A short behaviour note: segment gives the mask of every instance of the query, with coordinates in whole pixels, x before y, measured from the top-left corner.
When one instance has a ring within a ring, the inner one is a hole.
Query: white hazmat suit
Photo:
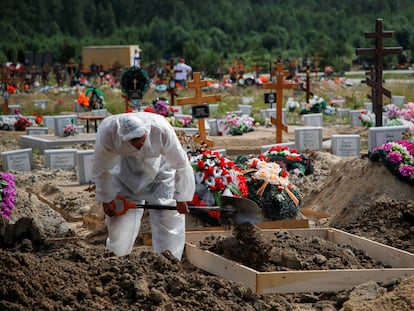
[[[96,136],[93,171],[97,201],[105,203],[110,202],[118,195],[124,196],[130,202],[142,204],[175,205],[179,202],[192,201],[195,189],[194,172],[189,162],[188,157],[177,137],[174,129],[164,117],[157,114],[144,112],[136,112],[110,116],[104,119],[100,125]],[[151,227],[153,248],[158,254],[169,249],[175,257],[181,259],[185,242],[185,215],[175,210],[154,210],[149,210]],[[144,209],[129,209],[127,213],[121,216],[111,216],[106,215],[105,220],[108,230],[108,236],[105,247],[119,256],[127,255],[131,252],[140,228]],[[131,145],[128,140],[141,137],[146,134],[145,142],[140,150]]]

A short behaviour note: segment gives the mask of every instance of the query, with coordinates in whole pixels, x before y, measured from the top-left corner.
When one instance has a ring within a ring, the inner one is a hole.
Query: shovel
[[[240,224],[247,222],[255,225],[258,222],[261,209],[255,202],[249,199],[226,196],[221,196],[220,198],[221,206],[188,206],[190,212],[203,212],[216,211],[220,212],[219,223],[223,225]],[[129,209],[134,208],[159,209],[162,210],[176,210],[176,206],[160,205],[137,204],[130,202],[123,196],[117,196],[111,203],[116,206],[118,210],[122,207],[121,211],[115,213],[115,216],[124,215]]]

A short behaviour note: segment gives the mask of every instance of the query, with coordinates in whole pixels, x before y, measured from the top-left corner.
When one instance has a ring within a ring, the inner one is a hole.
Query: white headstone
[[[251,104],[254,102],[254,97],[244,97],[243,95],[242,100],[242,104],[246,105]]]
[[[392,104],[396,105],[400,107],[404,106],[405,102],[405,96],[394,96],[394,94],[391,98],[391,104]]]
[[[38,109],[42,109],[42,110],[46,109],[48,105],[48,101],[46,100],[34,100],[34,107]]]
[[[91,110],[91,115],[96,116],[103,116],[103,117],[107,116],[108,112],[107,113],[107,109],[95,109]]]
[[[332,154],[343,157],[355,156],[359,156],[360,154],[360,135],[354,134],[351,134],[347,135],[332,135],[331,141]]]
[[[409,126],[387,126],[383,127],[373,127],[369,128],[368,137],[368,150],[371,151],[376,147],[388,142],[397,141],[401,140],[403,136],[403,133],[409,129]]]
[[[286,143],[281,143],[266,145],[261,146],[261,153],[263,153],[267,151],[272,147],[279,146],[286,146],[290,148],[296,148],[295,143],[296,142],[284,142]]]
[[[55,125],[54,116],[43,116],[43,120],[45,125],[48,129],[50,129],[54,131],[55,129]]]
[[[10,109],[10,113],[8,114],[13,115],[20,115],[21,113],[21,106],[19,105],[8,105],[9,109]]]
[[[360,117],[363,111],[364,112],[366,111],[364,110],[351,110],[350,113],[350,125],[354,127],[359,126],[363,126],[362,121],[361,122]]]
[[[241,110],[243,115],[245,115],[250,116],[252,111],[252,106],[250,105],[240,105],[239,103],[238,108],[238,110]]]
[[[23,171],[27,172],[32,170],[34,166],[32,152],[31,147],[26,149],[22,149],[13,151],[6,151],[1,153],[3,162],[3,169],[6,171]]]
[[[178,114],[182,114],[183,113],[182,108],[182,106],[172,106],[172,108],[176,111],[175,114],[177,113]]]
[[[323,126],[323,114],[321,113],[314,113],[310,114],[307,114],[303,115],[303,118],[304,126],[312,126],[319,127]]]
[[[45,163],[45,167],[52,169],[71,169],[76,166],[76,162],[77,150],[75,149],[48,149],[44,151]]]
[[[58,136],[64,136],[64,130],[65,126],[72,124],[75,126],[77,126],[78,122],[77,121],[77,115],[62,115],[60,116],[56,116],[54,117],[54,121],[55,135]]]
[[[93,178],[92,169],[94,162],[94,150],[79,150],[81,151],[77,151],[78,161],[78,173],[79,183],[82,184],[87,184],[92,183],[94,182]]]
[[[322,140],[322,127],[304,127],[302,128],[295,128],[295,144],[298,151],[303,152],[307,150],[307,149],[312,150],[317,150],[322,151],[323,147]]]
[[[229,129],[226,124],[226,119],[217,119],[218,131],[221,132],[222,135],[227,135],[229,131]]]
[[[371,102],[367,102],[365,103],[364,104],[364,108],[366,111],[373,112],[373,103]]]
[[[337,111],[337,117],[342,118],[346,118],[350,116],[350,113],[351,109],[349,108],[338,108]]]
[[[26,134],[29,135],[44,135],[48,134],[48,128],[46,127],[27,127],[26,130]]]
[[[218,136],[219,129],[218,126],[217,119],[208,119],[209,127],[210,127],[209,134],[211,136]]]
[[[74,100],[74,108],[75,112],[84,112],[88,111],[88,109],[82,105],[81,105],[76,101],[78,100]]]

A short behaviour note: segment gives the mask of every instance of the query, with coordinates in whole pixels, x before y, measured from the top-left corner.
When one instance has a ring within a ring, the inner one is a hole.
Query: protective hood
[[[119,117],[118,122],[119,122],[118,133],[118,134],[123,141],[127,141],[132,139],[134,138],[138,138],[144,136],[145,133],[149,133],[143,121],[139,118],[134,115],[134,114],[129,113]]]

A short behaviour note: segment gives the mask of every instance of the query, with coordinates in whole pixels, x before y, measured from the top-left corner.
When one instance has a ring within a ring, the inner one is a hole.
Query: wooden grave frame
[[[352,269],[330,270],[287,271],[267,272],[260,272],[251,268],[208,251],[202,250],[197,247],[198,243],[208,236],[231,236],[231,231],[186,232],[185,258],[192,264],[199,268],[212,274],[241,284],[259,294],[318,292],[328,292],[346,290],[365,282],[372,280],[378,282],[386,282],[395,278],[406,277],[414,275],[414,254],[333,228],[316,228],[314,229],[288,229],[284,231],[301,236],[314,236],[342,245],[348,245],[361,250],[375,259],[393,268],[375,269]],[[273,235],[276,230],[272,229],[262,229],[263,235]]]

